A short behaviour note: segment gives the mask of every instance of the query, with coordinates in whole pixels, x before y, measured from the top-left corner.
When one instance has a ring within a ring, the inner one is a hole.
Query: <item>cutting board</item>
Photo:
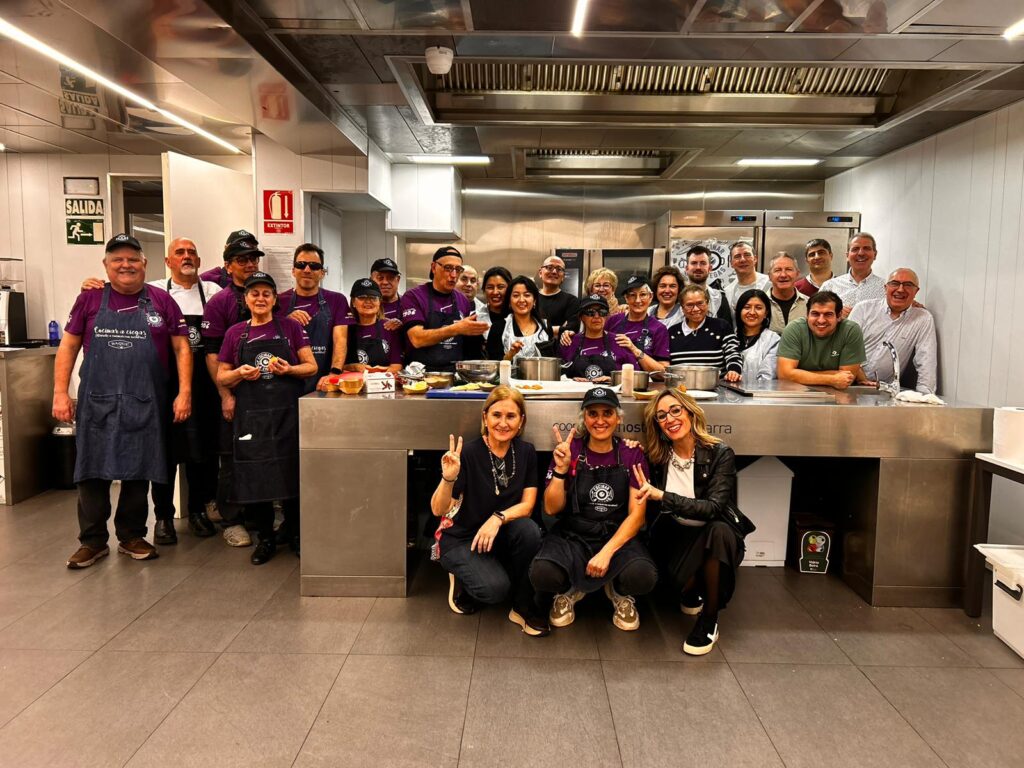
[[[439,389],[431,389],[426,392],[425,397],[428,399],[459,399],[482,400],[487,398],[488,393],[483,391],[455,391]]]

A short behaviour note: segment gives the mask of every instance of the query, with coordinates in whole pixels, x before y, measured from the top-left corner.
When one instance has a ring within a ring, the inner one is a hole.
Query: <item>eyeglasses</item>
[[[439,263],[435,262],[435,264],[447,274],[460,275],[464,272],[464,267],[460,265],[443,265]]]
[[[916,284],[910,281],[899,281],[893,280],[886,283],[886,287],[895,290],[901,288],[908,290],[918,288]]]
[[[670,416],[677,419],[683,414],[685,410],[683,406],[679,405],[673,405],[666,411],[656,411],[655,416],[656,422],[661,423],[665,421]]]
[[[683,306],[684,310],[693,311],[698,311],[707,308],[707,301],[702,300],[698,302],[692,302],[684,303]]]
[[[293,265],[296,270],[303,271],[308,269],[314,272],[321,271],[324,267],[323,263],[308,261],[295,261]]]
[[[607,317],[609,313],[607,310],[602,309],[593,309],[587,310],[581,313],[583,317]]]
[[[234,257],[233,261],[240,265],[248,264],[249,263],[258,264],[260,256],[256,254],[247,254],[243,255]]]
[[[554,265],[546,265],[542,268],[549,272],[559,273],[560,274],[565,272],[564,268]]]
[[[595,283],[591,286],[593,290],[613,290],[614,286],[610,283]]]

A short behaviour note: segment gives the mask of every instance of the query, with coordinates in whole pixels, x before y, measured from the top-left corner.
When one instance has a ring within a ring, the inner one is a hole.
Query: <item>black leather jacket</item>
[[[727,523],[742,537],[754,531],[755,527],[737,507],[737,479],[734,451],[722,442],[709,447],[698,444],[694,452],[694,498],[688,498],[666,491],[661,502],[648,502],[648,518],[656,522],[661,515],[703,521],[721,520]],[[664,491],[667,478],[667,465],[651,466],[651,484]]]

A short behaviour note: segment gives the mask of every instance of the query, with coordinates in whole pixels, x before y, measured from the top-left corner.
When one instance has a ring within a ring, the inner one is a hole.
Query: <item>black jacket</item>
[[[660,502],[649,502],[649,516],[653,505],[656,521],[662,515],[687,519],[708,521],[721,520],[727,523],[742,537],[754,531],[756,526],[737,508],[737,479],[734,451],[722,442],[709,447],[697,443],[694,453],[694,498],[688,498],[667,491]],[[667,465],[651,466],[651,483],[661,490],[665,489],[667,478]]]

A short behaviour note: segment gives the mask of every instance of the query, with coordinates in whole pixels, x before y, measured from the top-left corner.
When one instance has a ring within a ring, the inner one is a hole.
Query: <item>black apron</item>
[[[333,348],[333,327],[331,323],[331,312],[321,290],[317,292],[318,305],[318,313],[311,317],[309,324],[305,328],[317,366],[317,376],[302,380],[303,386],[303,394],[315,391],[320,378],[329,374],[331,366],[331,355]],[[290,314],[295,308],[298,294],[293,291],[290,302],[285,314]]]
[[[232,422],[225,419],[222,415],[218,392],[218,410],[221,414],[220,419],[220,431],[218,443],[218,447],[220,455],[233,454],[233,448],[232,444],[234,429]],[[244,300],[244,288],[237,287],[232,280],[224,290],[233,290],[235,299],[237,316],[232,322],[227,324],[227,328],[238,322],[244,322],[250,320],[252,314]]]
[[[635,536],[613,555],[604,577],[592,578],[585,573],[588,562],[612,537],[628,515],[630,494],[629,468],[623,465],[620,455],[621,439],[613,438],[616,462],[614,466],[590,467],[586,462],[587,443],[585,439],[579,457],[570,472],[566,492],[569,497],[564,517],[559,520],[545,539],[537,558],[554,562],[569,574],[573,589],[587,593],[597,591],[619,574],[626,566],[639,557],[653,561],[643,544]]]
[[[432,346],[421,348],[410,348],[409,361],[421,362],[428,371],[439,371],[454,372],[456,362],[462,359],[462,336],[451,336]],[[427,318],[423,326],[424,330],[433,330],[454,324],[462,318],[455,293],[450,294],[452,302],[450,312],[442,312],[434,307],[434,291],[429,285],[426,292],[427,298]]]
[[[638,337],[634,340],[634,344],[642,351],[646,353],[649,351],[653,343],[653,341],[650,330],[650,315],[644,317],[642,329]],[[624,325],[629,322],[627,315]]]
[[[370,337],[358,337],[361,328],[366,327],[356,324],[348,327],[348,343],[345,364],[360,364],[377,367],[386,367],[390,365],[388,343],[382,338],[383,324],[382,320],[377,320],[373,327],[374,335]]]
[[[159,483],[167,483],[167,462],[165,434],[165,415],[168,403],[167,374],[152,342],[150,329],[167,321],[155,310],[144,285],[138,301],[138,311],[117,312],[108,307],[112,286],[108,282],[104,287],[99,311],[95,317],[89,351],[82,365],[76,419],[76,448],[75,483],[91,479],[120,480],[146,480]]]
[[[215,460],[217,443],[217,426],[220,415],[220,401],[218,393],[206,365],[206,356],[201,333],[202,314],[183,314],[188,330],[188,340],[193,360],[192,383],[192,403],[191,414],[185,422],[171,425],[171,450],[174,463],[198,463]],[[170,400],[177,396],[177,373],[173,373],[170,382]],[[201,280],[197,283],[201,305],[205,311],[206,299]],[[170,293],[173,280],[167,279],[166,290]]]
[[[299,489],[298,422],[298,398],[303,394],[303,381],[290,375],[279,376],[266,371],[272,356],[290,359],[291,348],[278,319],[273,318],[278,338],[247,342],[251,326],[250,320],[242,334],[236,360],[238,364],[248,364],[262,369],[261,377],[253,381],[242,380],[235,388],[236,405],[233,426],[233,477],[232,502],[246,504],[297,498]]]
[[[567,365],[566,374],[569,378],[585,378],[591,381],[602,376],[610,376],[615,369],[615,359],[611,345],[610,336],[606,331],[603,336],[605,351],[597,355],[584,355],[577,353],[576,357]],[[581,343],[580,351],[587,342],[585,338]]]

